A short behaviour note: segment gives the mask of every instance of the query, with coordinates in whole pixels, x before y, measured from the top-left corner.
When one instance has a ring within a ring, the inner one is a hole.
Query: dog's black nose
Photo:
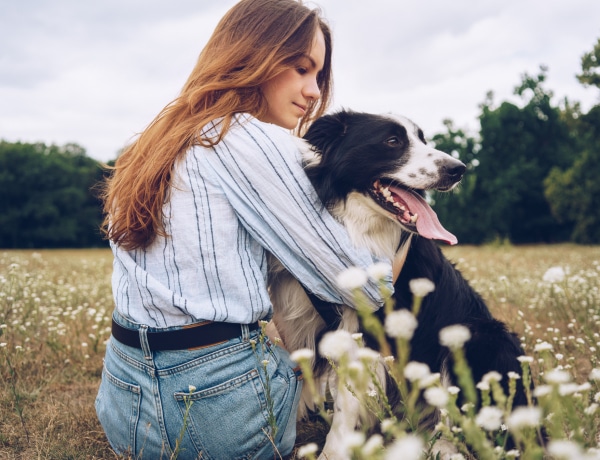
[[[466,169],[466,165],[458,160],[454,160],[450,163],[444,165],[443,169],[448,178],[454,181],[459,181],[465,173]]]

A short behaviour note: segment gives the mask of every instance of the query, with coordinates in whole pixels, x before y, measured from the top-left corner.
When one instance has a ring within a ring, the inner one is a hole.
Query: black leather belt
[[[209,322],[207,321],[178,329],[158,332],[147,332],[148,343],[151,351],[180,350],[203,347],[218,344],[242,335],[241,324],[221,322]],[[116,323],[113,318],[112,325],[112,334],[115,339],[125,345],[141,349],[139,330],[126,328]],[[248,324],[249,331],[258,330],[258,323]]]

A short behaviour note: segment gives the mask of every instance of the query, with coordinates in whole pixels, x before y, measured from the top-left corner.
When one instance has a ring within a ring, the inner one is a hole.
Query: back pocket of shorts
[[[96,410],[98,418],[113,449],[119,454],[136,453],[135,441],[139,415],[141,391],[140,386],[122,381],[113,375],[104,367],[100,388],[95,403]]]

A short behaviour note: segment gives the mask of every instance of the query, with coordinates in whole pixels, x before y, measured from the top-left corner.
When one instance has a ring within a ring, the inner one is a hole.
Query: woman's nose
[[[317,82],[316,79],[310,81],[304,88],[304,96],[307,98],[314,100],[318,100],[320,97],[320,90]]]

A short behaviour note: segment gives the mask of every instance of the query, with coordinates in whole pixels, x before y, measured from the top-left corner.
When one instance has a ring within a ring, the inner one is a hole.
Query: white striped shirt
[[[271,251],[301,283],[319,297],[329,302],[353,304],[353,296],[336,286],[336,278],[340,272],[351,266],[366,268],[376,260],[366,251],[353,248],[345,229],[323,207],[303,170],[298,140],[283,128],[262,122],[248,115],[240,115],[223,140],[213,148],[192,147],[175,166],[170,196],[164,207],[166,238],[158,237],[148,248],[126,251],[111,243],[114,255],[113,290],[117,311],[132,321],[154,327],[179,326],[205,320],[241,323],[250,323],[271,317],[272,308],[267,289],[266,250]],[[383,304],[377,283],[370,281],[366,288],[367,296],[378,306]],[[390,273],[388,287],[392,287]]]

